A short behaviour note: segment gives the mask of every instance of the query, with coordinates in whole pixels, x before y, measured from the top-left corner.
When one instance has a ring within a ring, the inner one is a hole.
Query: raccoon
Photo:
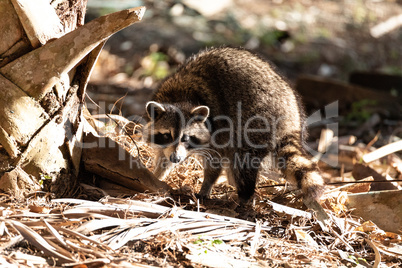
[[[226,171],[228,179],[235,184],[240,201],[245,203],[253,196],[262,160],[269,155],[274,156],[286,179],[295,184],[301,189],[305,198],[318,199],[323,191],[324,183],[317,166],[306,153],[303,147],[306,134],[305,125],[305,114],[298,95],[275,69],[273,65],[253,53],[241,48],[222,47],[204,50],[189,59],[173,74],[162,82],[151,101],[146,104],[146,111],[150,120],[144,127],[143,137],[156,149],[156,167],[154,172],[157,177],[162,178],[166,176],[174,165],[183,161],[191,154],[200,154],[204,160],[204,180],[198,196],[202,198],[208,198],[213,185],[224,169]]]

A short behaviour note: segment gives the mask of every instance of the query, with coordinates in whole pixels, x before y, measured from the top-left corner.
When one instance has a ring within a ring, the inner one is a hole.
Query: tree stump
[[[124,10],[98,18],[84,25],[84,18],[87,0],[63,0],[59,1],[31,0],[0,0],[0,26],[1,30],[0,45],[0,189],[17,194],[23,194],[43,187],[43,183],[50,186],[50,190],[59,196],[70,195],[75,190],[81,158],[83,130],[83,111],[86,86],[93,66],[106,40],[114,33],[140,20],[145,12],[145,7]]]

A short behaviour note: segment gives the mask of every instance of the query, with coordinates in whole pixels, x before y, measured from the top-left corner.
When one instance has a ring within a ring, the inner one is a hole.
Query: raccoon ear
[[[157,118],[166,111],[164,107],[160,103],[153,101],[148,101],[146,105],[146,111],[148,115],[151,120],[155,120]]]
[[[206,120],[209,115],[210,110],[209,107],[205,106],[197,106],[199,107],[195,107],[191,112],[191,115],[195,117],[197,121],[201,122],[201,123],[206,121]]]

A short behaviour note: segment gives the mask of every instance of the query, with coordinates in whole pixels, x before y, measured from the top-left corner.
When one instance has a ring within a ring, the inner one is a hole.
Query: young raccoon
[[[240,201],[246,203],[254,193],[258,172],[263,158],[269,155],[275,156],[286,179],[298,185],[306,198],[318,199],[324,187],[323,179],[319,174],[317,165],[313,162],[303,149],[305,129],[304,122],[305,116],[298,96],[281,76],[277,73],[272,65],[246,50],[234,48],[214,48],[201,52],[190,59],[162,83],[151,101],[147,103],[146,108],[150,121],[144,128],[144,138],[157,149],[155,176],[165,177],[173,164],[181,162],[193,153],[202,155],[204,159],[204,180],[198,197],[207,198],[213,185],[224,168],[229,180],[235,183]]]

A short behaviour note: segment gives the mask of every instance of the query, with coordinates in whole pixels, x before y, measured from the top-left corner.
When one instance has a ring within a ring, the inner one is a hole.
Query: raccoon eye
[[[155,144],[162,145],[166,145],[173,142],[173,139],[170,133],[159,133],[153,136],[153,141]]]
[[[187,136],[188,138],[186,142],[186,147],[189,149],[196,148],[202,145],[202,144],[201,140],[194,136]]]

